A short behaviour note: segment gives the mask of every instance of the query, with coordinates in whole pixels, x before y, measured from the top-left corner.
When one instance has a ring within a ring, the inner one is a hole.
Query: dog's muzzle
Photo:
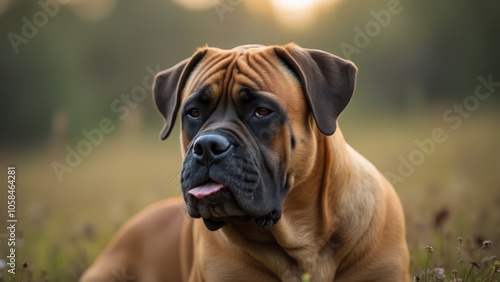
[[[212,132],[197,136],[188,149],[184,163],[181,179],[183,194],[187,204],[187,209],[190,216],[197,218],[203,218],[206,226],[211,230],[216,230],[225,225],[228,221],[235,222],[247,222],[254,220],[257,225],[263,229],[269,229],[278,221],[281,215],[281,211],[277,205],[272,204],[272,208],[262,208],[262,206],[270,206],[270,203],[264,203],[270,198],[263,195],[266,189],[261,170],[250,148],[226,132]]]

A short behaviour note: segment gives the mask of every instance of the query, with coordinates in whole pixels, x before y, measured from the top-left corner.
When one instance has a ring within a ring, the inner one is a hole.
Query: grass
[[[448,138],[445,143],[436,145],[436,149],[404,182],[394,185],[405,207],[408,241],[411,253],[411,274],[423,281],[500,281],[499,265],[494,255],[500,255],[500,180],[497,175],[500,170],[500,133],[498,129],[499,113],[485,110],[476,112],[457,130],[449,129],[438,114],[417,115],[401,117],[387,116],[378,117],[342,116],[341,127],[349,143],[369,159],[383,172],[397,170],[400,155],[407,157],[416,147],[414,139],[422,140],[431,136],[431,131],[437,127],[444,128]],[[5,150],[0,165],[4,168],[13,164],[17,167],[17,210],[18,220],[17,237],[18,241],[16,258],[19,271],[13,281],[75,281],[108,242],[112,235],[125,220],[149,204],[162,198],[180,195],[178,180],[181,164],[177,135],[164,142],[158,141],[157,132],[135,130],[131,133],[123,128],[117,134],[105,137],[104,142],[98,146],[71,173],[65,174],[63,182],[59,184],[50,165],[54,161],[64,162],[64,147],[49,143],[32,150]],[[5,258],[7,251],[6,234],[0,233],[0,259]],[[5,282],[10,280],[5,267],[1,272]],[[1,212],[0,222],[6,222],[6,214]],[[0,177],[6,178],[2,168]]]
[[[492,242],[489,240],[484,241],[479,249],[476,250],[466,263],[462,253],[462,243],[463,239],[459,236],[458,241],[457,253],[459,258],[457,259],[458,267],[462,270],[452,269],[451,274],[452,282],[479,281],[483,282],[492,281],[497,281],[493,279],[500,277],[500,261],[496,259],[496,256],[493,256],[482,258],[481,265],[476,262],[477,257],[483,250],[491,247]],[[414,280],[417,281],[423,280],[424,282],[431,281],[445,281],[446,277],[445,268],[440,268],[428,269],[428,265],[435,248],[431,246],[426,246],[425,249],[427,252],[427,258],[425,262],[425,267],[422,274],[418,274],[414,276]]]

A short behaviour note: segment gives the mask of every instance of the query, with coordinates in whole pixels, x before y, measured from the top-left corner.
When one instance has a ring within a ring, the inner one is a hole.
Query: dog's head
[[[196,218],[202,217],[208,229],[216,230],[230,221],[253,221],[264,230],[271,228],[280,218],[284,199],[291,188],[312,172],[315,158],[315,132],[330,135],[335,133],[337,117],[345,107],[353,94],[357,68],[351,63],[324,51],[305,49],[293,44],[282,46],[245,45],[229,50],[204,47],[200,49],[191,57],[157,75],[154,84],[154,99],[159,110],[165,119],[165,125],[161,133],[161,139],[167,139],[179,111],[181,118],[181,142],[184,158],[181,180],[181,187],[189,215]]]

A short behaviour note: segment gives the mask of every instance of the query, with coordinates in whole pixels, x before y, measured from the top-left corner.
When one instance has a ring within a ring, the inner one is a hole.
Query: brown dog
[[[303,48],[291,44],[284,46],[247,45],[230,50],[202,47],[192,57],[157,75],[153,91],[156,104],[166,121],[161,138],[167,138],[179,111],[182,125],[181,141],[184,158],[181,185],[184,200],[168,200],[152,205],[124,225],[107,248],[83,276],[81,281],[298,281],[307,272],[315,281],[409,281],[409,256],[405,235],[404,215],[399,199],[392,186],[376,168],[347,144],[337,126],[337,118],[353,94],[357,69],[352,63],[325,52]]]

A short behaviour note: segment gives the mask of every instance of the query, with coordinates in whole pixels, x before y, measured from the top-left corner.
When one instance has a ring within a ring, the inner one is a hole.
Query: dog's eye
[[[198,109],[194,108],[190,110],[187,113],[190,117],[197,118],[200,116],[200,113]]]
[[[269,115],[272,111],[266,108],[261,107],[259,108],[255,111],[255,116],[259,118],[265,117],[265,116]]]

